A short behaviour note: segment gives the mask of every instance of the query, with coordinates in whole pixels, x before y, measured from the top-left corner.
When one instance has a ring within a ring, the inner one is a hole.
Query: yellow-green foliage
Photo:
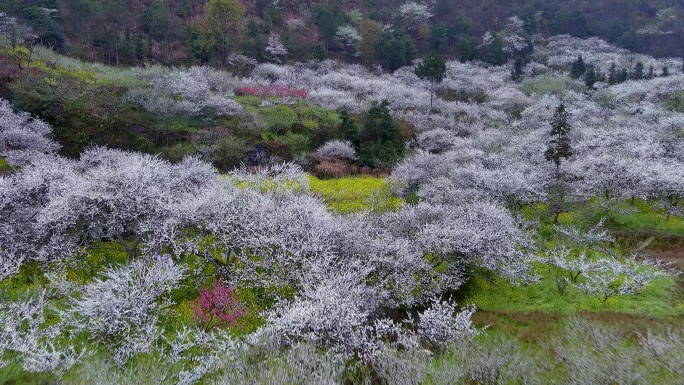
[[[12,171],[13,169],[7,162],[4,158],[0,157],[0,171]]]
[[[545,77],[541,80],[534,79],[526,81],[519,87],[521,91],[529,95],[532,94],[560,94],[564,93],[567,88],[567,80],[562,78],[554,77]]]
[[[684,219],[680,217],[674,216],[667,217],[665,210],[656,206],[654,201],[647,201],[636,198],[632,204],[630,200],[620,203],[620,207],[624,213],[610,213],[610,226],[627,234],[632,233],[636,234],[643,233],[650,233],[656,236],[684,236]],[[607,213],[603,213],[603,217],[608,217]]]
[[[141,86],[145,84],[132,73],[131,69],[127,67],[115,67],[109,66],[99,63],[91,63],[64,56],[44,47],[37,47],[34,53],[31,67],[38,68],[58,78],[61,76],[69,76],[83,82],[90,83],[96,82],[102,85]],[[48,67],[46,63],[49,61],[56,63],[56,69]]]
[[[664,102],[666,108],[673,111],[684,112],[684,90],[679,92],[675,93]]]
[[[307,187],[307,180],[303,178],[299,179],[294,179],[275,177],[263,178],[265,177],[252,177],[240,175],[223,175],[221,178],[241,189],[251,189],[258,190],[262,193],[281,191],[304,191]]]
[[[295,112],[289,107],[285,105],[280,105],[272,107],[247,107],[247,110],[258,113],[261,117],[264,123],[269,129],[276,130],[284,130],[290,127],[298,121],[298,118]]]
[[[673,296],[676,283],[676,278],[667,278],[655,281],[650,284],[638,295],[625,295],[609,298],[605,303],[589,295],[583,293],[568,285],[563,295],[559,292],[556,282],[556,277],[563,278],[567,274],[561,269],[545,265],[538,268],[539,273],[544,277],[540,283],[528,285],[513,286],[505,279],[488,274],[483,271],[478,271],[463,290],[466,294],[462,303],[474,303],[479,309],[494,311],[514,311],[518,312],[533,311],[540,311],[546,313],[571,313],[579,311],[588,311],[595,312],[610,311],[634,314],[647,314],[657,316],[679,316],[684,315],[684,304]]]
[[[243,106],[247,106],[258,107],[260,104],[262,100],[260,97],[251,95],[241,95],[237,96],[234,96],[234,100]]]
[[[302,124],[309,129],[314,129],[320,127],[318,126],[330,127],[338,125],[341,121],[339,115],[336,111],[316,107],[300,101],[296,106],[299,112],[299,115],[302,120]]]
[[[247,95],[241,96],[235,96],[234,100],[241,104],[245,109],[260,116],[264,124],[270,129],[275,131],[302,128],[307,132],[311,132],[323,127],[336,127],[341,121],[339,114],[335,111],[317,107],[304,100],[299,100],[296,104],[290,105],[260,106],[264,99],[257,96]]]
[[[398,209],[402,204],[402,200],[391,192],[385,180],[381,178],[369,177],[352,177],[326,180],[322,180],[312,176],[309,179],[309,185],[312,193],[322,198],[330,209],[340,213],[352,213],[367,210],[382,212]]]

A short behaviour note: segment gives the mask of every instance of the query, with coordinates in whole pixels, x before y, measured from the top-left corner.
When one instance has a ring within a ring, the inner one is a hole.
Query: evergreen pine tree
[[[618,83],[621,83],[627,81],[629,78],[629,74],[626,68],[623,68],[620,72],[618,78]]]
[[[506,63],[508,59],[506,54],[504,50],[504,44],[502,38],[498,34],[494,34],[492,41],[487,45],[483,47],[480,55],[483,61],[489,64],[494,65],[502,65]]]
[[[596,77],[596,81],[599,82],[606,82],[606,74],[600,71],[601,70],[597,70],[595,71]]]
[[[589,66],[584,74],[584,80],[585,84],[588,88],[593,89],[594,85],[598,80],[597,74],[593,66]]]
[[[404,151],[404,143],[399,129],[392,118],[389,111],[389,102],[385,100],[381,103],[373,102],[366,115],[365,124],[359,135],[358,161],[360,165],[371,167],[388,167],[403,157]]]
[[[520,82],[522,79],[524,75],[523,64],[523,62],[521,58],[517,58],[514,63],[514,65],[511,72],[511,77],[514,82]]]
[[[662,72],[661,76],[664,77],[670,76],[669,75],[669,70],[667,66],[663,66]]]
[[[320,44],[316,44],[313,48],[313,59],[316,61],[321,61],[325,59],[325,52],[322,44],[318,43]]]
[[[441,53],[445,53],[448,47],[447,30],[444,24],[440,22],[431,30],[430,39],[431,44],[434,51]]]
[[[422,79],[426,79],[430,81],[430,106],[433,107],[433,102],[434,84],[442,81],[445,75],[446,67],[446,63],[440,54],[436,52],[433,52],[422,60],[422,62],[415,68],[415,74]]]
[[[146,55],[144,42],[141,36],[140,35],[136,35],[134,39],[134,50],[135,56],[137,60],[142,61],[145,57]]]
[[[612,62],[608,72],[608,83],[609,85],[613,85],[617,83],[618,81],[618,75],[616,67],[616,63]]]
[[[255,59],[258,61],[262,61],[263,57],[262,53],[263,49],[262,45],[260,32],[259,27],[254,19],[250,19],[247,23],[246,28],[243,39],[243,45],[242,43],[243,53],[247,56]]]
[[[644,67],[643,63],[639,62],[637,62],[635,66],[634,71],[632,75],[632,79],[637,80],[643,79],[644,77]]]
[[[578,79],[584,74],[586,70],[586,66],[582,57],[583,56],[579,56],[576,61],[572,64],[570,76],[574,79]]]
[[[133,53],[133,44],[129,28],[125,28],[124,36],[124,40],[122,48],[122,52],[123,56],[127,58],[127,59],[131,57]]]
[[[349,139],[357,148],[359,145],[359,126],[355,120],[350,116],[347,110],[340,111],[340,118],[339,131],[343,133],[347,139]]]
[[[569,135],[571,127],[568,121],[569,115],[562,102],[557,108],[550,123],[551,128],[549,145],[545,152],[545,159],[548,161],[553,161],[556,166],[557,175],[560,174],[561,159],[566,159],[572,156],[572,150]]]
[[[654,68],[651,64],[651,66],[649,66],[649,70],[648,73],[647,78],[650,79],[654,78],[655,74],[654,73]]]
[[[549,133],[550,137],[549,143],[544,155],[547,161],[552,161],[556,167],[556,180],[548,185],[548,209],[554,216],[554,223],[558,223],[559,215],[563,212],[567,212],[566,198],[569,192],[569,186],[563,179],[560,171],[561,159],[566,159],[573,155],[569,135],[571,127],[568,121],[568,112],[566,111],[563,102],[557,108],[550,123],[551,129]]]

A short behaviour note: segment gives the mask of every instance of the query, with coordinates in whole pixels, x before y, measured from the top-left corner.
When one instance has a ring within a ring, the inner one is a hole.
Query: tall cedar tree
[[[635,66],[634,71],[632,75],[632,79],[637,80],[643,79],[644,77],[644,67],[643,63],[639,62],[637,62]]]
[[[588,66],[585,72],[584,77],[585,84],[589,89],[593,89],[594,88],[594,84],[598,81],[598,76],[596,72],[594,67],[590,65],[591,66]]]
[[[586,66],[582,57],[583,56],[579,56],[575,62],[573,62],[570,75],[574,79],[578,79],[584,74],[586,70]]]
[[[430,105],[432,110],[433,104],[434,87],[435,83],[440,83],[444,78],[446,69],[446,65],[444,60],[440,54],[435,51],[428,56],[419,64],[417,66],[414,73],[420,78],[425,80],[426,79],[430,81]]]
[[[366,116],[364,127],[359,134],[359,162],[361,166],[376,167],[388,167],[403,157],[404,151],[404,143],[399,129],[390,115],[388,100],[385,100],[381,103],[373,102]]]
[[[617,83],[618,81],[618,75],[616,65],[613,61],[612,63],[608,73],[608,83],[609,85],[613,85]]]
[[[560,169],[561,159],[566,159],[572,156],[572,152],[569,135],[571,127],[567,120],[569,115],[562,102],[557,108],[550,124],[551,126],[549,146],[545,152],[545,157],[547,161],[553,161],[556,166],[557,177],[560,173]]]
[[[520,82],[522,79],[524,75],[524,66],[523,61],[521,58],[517,58],[514,63],[511,73],[511,77],[514,82]]]

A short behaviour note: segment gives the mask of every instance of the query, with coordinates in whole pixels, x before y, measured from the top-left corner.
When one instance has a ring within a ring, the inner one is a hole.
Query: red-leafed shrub
[[[295,89],[282,85],[272,85],[267,87],[264,86],[248,87],[249,86],[241,87],[237,90],[237,95],[248,95],[264,97],[290,97],[305,98],[309,95],[306,89]]]
[[[232,326],[236,326],[239,320],[247,314],[246,310],[239,305],[234,293],[234,288],[225,286],[222,281],[216,281],[211,288],[207,286],[201,287],[199,298],[192,303],[192,307],[195,315],[203,326],[207,329],[211,327],[221,325]]]

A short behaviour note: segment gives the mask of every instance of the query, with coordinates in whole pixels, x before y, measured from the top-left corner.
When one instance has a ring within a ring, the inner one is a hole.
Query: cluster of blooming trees
[[[506,271],[516,255],[516,240],[525,238],[518,225],[506,210],[495,205],[440,206],[427,203],[374,217],[344,217],[328,212],[322,202],[308,194],[305,174],[292,164],[262,170],[256,175],[241,169],[222,179],[211,166],[191,157],[173,165],[154,156],[101,148],[88,149],[78,160],[65,159],[37,148],[7,150],[8,159],[14,159],[12,151],[31,151],[30,162],[21,163],[18,171],[0,179],[2,226],[0,245],[3,261],[3,278],[14,276],[26,260],[37,261],[54,280],[54,288],[68,299],[69,309],[59,309],[60,326],[74,333],[86,333],[93,340],[111,345],[114,360],[122,365],[138,353],[150,352],[163,337],[159,319],[168,303],[168,294],[189,274],[181,256],[191,253],[219,265],[223,280],[241,287],[288,287],[295,290],[295,298],[283,298],[268,316],[268,323],[253,336],[265,344],[290,345],[305,341],[329,348],[347,358],[355,356],[371,361],[381,349],[381,340],[397,338],[397,344],[418,344],[422,336],[426,342],[441,344],[454,333],[476,333],[467,320],[474,310],[469,309],[452,321],[447,310],[454,311],[454,305],[437,304],[434,312],[427,311],[417,321],[419,335],[382,316],[382,308],[428,302],[447,290],[456,289],[464,282],[463,267],[472,263]],[[62,270],[95,249],[117,250],[127,256],[128,264],[105,269],[92,283],[68,288],[60,277]],[[84,352],[56,333],[36,336],[36,347],[69,362]],[[7,109],[4,121],[14,131],[43,124]],[[31,370],[30,357],[35,354],[10,345],[3,348],[19,353],[27,370]],[[5,320],[5,328],[11,332],[12,325]]]
[[[149,86],[131,88],[126,96],[127,101],[138,103],[145,109],[151,112],[170,115],[177,114],[223,116],[233,115],[241,111],[241,106],[232,99],[233,91],[236,87],[236,79],[226,73],[209,67],[191,67],[187,69],[169,69],[161,67],[154,67],[143,69],[136,69],[136,77],[146,82]]]
[[[288,349],[305,357],[310,348],[325,348],[332,362],[358,359],[382,372],[403,359],[429,357],[430,351],[467,343],[479,332],[470,320],[476,309],[439,298],[463,286],[472,267],[487,268],[517,285],[539,281],[532,264],[542,262],[567,270],[570,278],[561,282],[606,301],[612,296],[638,293],[650,282],[670,274],[661,264],[616,253],[600,226],[586,232],[558,227],[565,240],[539,257],[528,223],[517,214],[521,204],[549,200],[561,181],[568,201],[600,196],[608,203],[636,197],[658,199],[669,214],[679,214],[684,193],[683,113],[665,109],[659,102],[673,90],[681,90],[684,75],[623,83],[594,92],[565,77],[558,52],[549,44],[523,83],[512,83],[508,66],[489,68],[476,63],[448,63],[433,107],[430,102],[430,86],[407,67],[390,75],[328,61],[298,67],[295,80],[292,67],[260,64],[250,78],[238,80],[221,72],[198,66],[185,70],[140,69],[137,74],[150,85],[132,91],[127,97],[154,112],[229,115],[240,110],[231,93],[239,86],[280,90],[307,89],[312,103],[357,113],[388,99],[392,115],[405,121],[416,134],[408,145],[412,151],[391,173],[397,194],[417,197],[418,202],[387,213],[335,214],[309,192],[307,175],[295,164],[278,164],[256,170],[238,169],[224,176],[200,158],[188,157],[174,165],[155,156],[105,148],[89,148],[76,160],[59,156],[48,125],[0,102],[0,155],[17,168],[12,174],[0,176],[0,280],[11,279],[29,262],[37,264],[50,283],[46,290],[20,300],[0,303],[0,354],[12,353],[27,371],[67,369],[88,356],[88,348],[75,340],[108,346],[113,361],[122,366],[138,355],[158,351],[171,362],[184,362],[176,380],[191,384],[246,349]],[[205,327],[215,320],[232,324],[245,313],[235,302],[231,288],[277,288],[271,296],[275,304],[262,316],[266,322],[242,341],[222,332],[188,326],[164,331],[162,321],[174,290],[187,284],[193,272],[186,259],[190,256],[215,265],[220,283],[210,291],[205,287],[194,307]],[[66,270],[97,249],[118,252],[126,262],[104,269],[88,283],[70,283],[63,278]],[[561,102],[568,111],[563,120],[573,151],[554,164],[545,157],[550,122]],[[357,155],[350,142],[332,140],[317,149],[317,156],[353,160]],[[424,309],[403,320],[389,317],[386,310],[420,306]],[[568,88],[544,93],[538,83],[563,80]],[[502,370],[519,358],[511,356],[491,364]],[[471,379],[489,378],[490,371],[471,370]],[[662,344],[650,336],[644,341],[655,349]],[[50,305],[49,296],[61,299],[59,308]],[[407,3],[415,15],[423,6]],[[510,20],[510,31],[521,28]],[[46,322],[48,311],[57,321]]]

